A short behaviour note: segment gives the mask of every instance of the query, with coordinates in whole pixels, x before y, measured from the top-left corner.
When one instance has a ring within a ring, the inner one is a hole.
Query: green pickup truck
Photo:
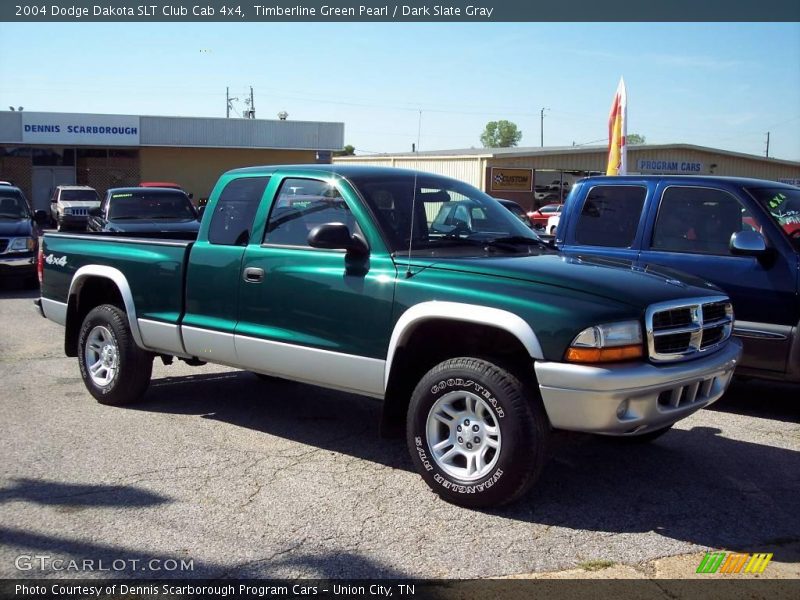
[[[712,285],[559,255],[497,201],[463,182],[421,172],[353,166],[312,165],[245,168],[224,173],[212,192],[196,240],[161,239],[109,234],[45,234],[40,261],[42,314],[66,327],[65,354],[76,357],[87,389],[101,404],[122,405],[141,400],[148,386],[155,356],[170,364],[175,357],[191,364],[216,363],[383,400],[383,432],[404,431],[413,461],[427,484],[445,500],[471,507],[495,506],[519,498],[534,482],[544,462],[548,437],[555,428],[647,441],[664,433],[677,421],[714,402],[725,392],[741,353],[741,344],[730,338],[733,316],[729,299]],[[448,201],[464,207],[437,219]]]

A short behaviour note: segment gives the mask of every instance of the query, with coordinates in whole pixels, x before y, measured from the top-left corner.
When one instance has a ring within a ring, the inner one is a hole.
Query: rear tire
[[[509,503],[521,497],[534,484],[545,462],[550,427],[537,390],[509,371],[487,361],[474,358],[454,358],[437,365],[422,378],[413,393],[407,415],[407,443],[415,467],[428,485],[443,499],[458,505],[473,508],[491,507]]]
[[[130,330],[126,313],[116,306],[105,304],[95,308],[88,313],[80,329],[78,341],[78,358],[81,375],[88,390],[101,404],[119,406],[133,403],[141,400],[149,384],[152,372],[153,355],[143,350],[136,345]]]

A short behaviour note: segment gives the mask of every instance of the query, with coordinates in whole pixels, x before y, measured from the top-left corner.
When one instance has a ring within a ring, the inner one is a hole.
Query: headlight
[[[642,333],[641,326],[638,321],[627,321],[615,323],[598,325],[587,328],[582,331],[575,337],[566,353],[565,359],[570,362],[591,363],[629,360],[643,356]]]
[[[64,207],[66,208],[63,208],[63,214],[67,215],[71,215],[72,213],[72,208],[68,207]]]
[[[33,251],[35,247],[35,243],[34,238],[30,237],[23,238],[16,238],[11,241],[7,249],[7,253],[24,252],[28,252]]]

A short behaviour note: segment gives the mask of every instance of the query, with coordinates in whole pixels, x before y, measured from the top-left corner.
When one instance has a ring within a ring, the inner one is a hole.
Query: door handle
[[[253,267],[248,267],[244,269],[243,278],[245,282],[252,283],[260,283],[263,279],[265,274],[264,269]]]

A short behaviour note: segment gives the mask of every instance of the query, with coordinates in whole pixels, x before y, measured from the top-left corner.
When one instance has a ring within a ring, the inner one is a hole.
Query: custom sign
[[[637,170],[641,173],[660,173],[683,174],[700,174],[704,172],[704,164],[700,162],[696,162],[675,160],[647,159],[639,159],[637,162]]]
[[[497,191],[522,192],[531,192],[533,189],[533,169],[519,168],[502,168],[492,167],[490,178],[490,191]]]
[[[22,112],[22,143],[38,144],[113,146],[139,146],[140,134],[139,116],[115,115]]]

